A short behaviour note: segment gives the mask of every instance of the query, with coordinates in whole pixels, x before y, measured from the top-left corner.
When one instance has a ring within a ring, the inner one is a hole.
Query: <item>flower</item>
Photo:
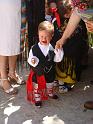
[[[88,8],[93,8],[93,0],[71,0],[72,6],[75,7],[76,7],[81,10],[84,10]]]

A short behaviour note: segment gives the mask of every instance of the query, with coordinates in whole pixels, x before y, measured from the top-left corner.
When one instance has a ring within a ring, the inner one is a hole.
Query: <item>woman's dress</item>
[[[21,28],[21,0],[0,0],[0,55],[7,56],[17,55],[21,52],[20,49],[20,36],[21,30],[20,32]]]

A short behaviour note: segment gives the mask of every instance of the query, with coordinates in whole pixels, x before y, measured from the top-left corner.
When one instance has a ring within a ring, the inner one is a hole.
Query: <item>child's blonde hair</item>
[[[38,27],[38,31],[43,31],[44,30],[48,31],[51,35],[54,35],[54,27],[52,23],[48,21],[44,21],[40,23]]]

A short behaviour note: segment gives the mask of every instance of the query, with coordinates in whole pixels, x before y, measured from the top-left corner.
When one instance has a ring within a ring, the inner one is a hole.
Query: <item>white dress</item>
[[[18,55],[20,52],[20,38],[21,22],[21,0],[0,0],[0,55],[7,56]]]

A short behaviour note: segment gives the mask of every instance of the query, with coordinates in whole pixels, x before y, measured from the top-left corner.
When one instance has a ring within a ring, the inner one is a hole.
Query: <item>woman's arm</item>
[[[56,42],[56,46],[55,47],[56,49],[61,48],[68,38],[70,37],[77,27],[77,26],[79,23],[81,19],[80,18],[75,12],[74,10],[70,18],[66,28],[60,40]]]

